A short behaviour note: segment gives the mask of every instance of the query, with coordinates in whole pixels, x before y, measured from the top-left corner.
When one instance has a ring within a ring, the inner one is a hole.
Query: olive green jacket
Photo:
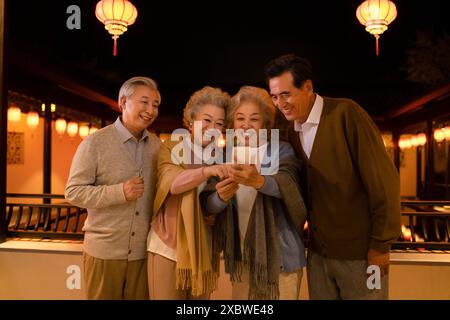
[[[310,237],[309,248],[315,252],[330,258],[350,260],[367,258],[368,249],[372,248],[382,252],[389,252],[391,243],[400,236],[400,206],[399,175],[384,146],[380,132],[367,113],[355,101],[344,99],[324,98],[324,106],[309,160],[302,149],[298,133],[291,122],[288,132],[288,137],[298,157],[303,160],[301,184],[308,210]]]

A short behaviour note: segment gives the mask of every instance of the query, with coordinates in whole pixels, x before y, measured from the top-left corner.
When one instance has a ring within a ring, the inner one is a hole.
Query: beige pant
[[[176,278],[175,274],[176,270],[176,262],[154,253],[148,252],[148,288],[151,301],[152,300],[209,300],[209,295],[192,296],[190,290],[180,290],[176,289]]]
[[[325,258],[309,250],[307,261],[307,272],[309,295],[310,299],[315,300],[338,300],[342,299],[349,300],[379,300],[388,299],[388,276],[385,276],[380,279],[381,289],[369,289],[367,285],[368,276],[367,269],[368,265],[367,260],[341,260]]]
[[[85,253],[83,254],[84,280],[86,289],[87,299],[92,300],[148,300],[148,294],[147,275],[146,271],[147,267],[146,259],[134,261],[120,260],[106,260],[95,258]]]
[[[286,272],[280,273],[279,278],[279,286],[280,300],[300,300],[300,293],[303,271],[304,270],[300,269],[293,272]],[[249,275],[248,268],[244,267],[242,271],[241,282],[236,282],[232,283],[232,300],[248,300],[249,284]]]

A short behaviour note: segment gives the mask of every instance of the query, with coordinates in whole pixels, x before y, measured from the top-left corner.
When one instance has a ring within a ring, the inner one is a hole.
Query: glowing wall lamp
[[[79,134],[82,139],[83,139],[89,135],[89,128],[88,126],[83,124],[79,128]]]
[[[31,130],[33,130],[37,128],[39,124],[39,114],[36,112],[32,111],[27,114],[27,124]]]
[[[78,123],[70,121],[67,126],[67,131],[68,135],[72,138],[76,136],[78,132]]]
[[[12,106],[8,108],[7,116],[9,121],[13,123],[17,123],[20,122],[21,118],[21,110],[20,108],[15,106]]]
[[[56,120],[55,125],[55,129],[59,136],[62,137],[62,135],[66,132],[67,124],[66,120],[62,118],[60,118]]]
[[[447,141],[450,141],[450,126],[448,126],[443,129],[444,131],[444,136]]]
[[[439,143],[445,140],[445,129],[443,128],[439,128],[434,131],[434,138],[437,143]]]
[[[416,136],[417,140],[418,146],[423,146],[427,143],[427,139],[426,134],[422,132],[423,133],[420,133]]]

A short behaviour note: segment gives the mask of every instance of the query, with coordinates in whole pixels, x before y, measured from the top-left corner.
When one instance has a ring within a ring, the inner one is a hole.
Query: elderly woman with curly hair
[[[148,238],[148,275],[150,299],[178,300],[199,299],[208,299],[211,292],[216,288],[218,271],[211,261],[211,237],[209,227],[206,223],[199,204],[199,193],[206,184],[207,180],[213,176],[224,178],[228,176],[226,166],[218,164],[206,166],[203,162],[202,150],[211,143],[208,138],[207,132],[215,129],[221,132],[225,127],[225,114],[230,102],[229,95],[217,88],[205,87],[191,96],[184,110],[184,117],[183,121],[186,128],[187,138],[180,142],[167,139],[161,147],[157,165],[157,191],[153,211],[153,218]],[[185,147],[183,157],[176,151],[181,142]]]
[[[249,135],[243,135],[240,142],[246,147],[249,155],[253,154],[260,160],[229,165],[229,176],[215,183],[211,182],[201,195],[206,210],[212,213],[218,214],[214,240],[214,261],[222,251],[225,261],[225,272],[230,274],[233,299],[299,299],[302,270],[305,265],[305,253],[301,236],[306,218],[306,210],[297,182],[300,165],[290,144],[270,139],[270,143],[260,138],[261,129],[273,129],[275,117],[275,108],[267,91],[261,88],[245,86],[241,88],[237,94],[232,97],[230,110],[227,114],[228,126],[233,128],[256,133],[256,145],[251,146]]]

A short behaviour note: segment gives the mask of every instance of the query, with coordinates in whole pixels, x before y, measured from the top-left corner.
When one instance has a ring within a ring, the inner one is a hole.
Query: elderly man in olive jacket
[[[308,208],[310,239],[308,251],[307,271],[310,299],[388,299],[389,245],[397,239],[400,233],[400,210],[399,177],[398,172],[386,153],[380,133],[368,114],[354,101],[347,99],[326,98],[314,93],[311,72],[311,65],[307,60],[293,55],[285,55],[270,62],[266,67],[265,71],[273,101],[290,123],[288,132],[289,140],[299,158],[303,161],[302,188]],[[372,275],[368,270],[370,265],[379,266],[380,287],[368,277]]]

